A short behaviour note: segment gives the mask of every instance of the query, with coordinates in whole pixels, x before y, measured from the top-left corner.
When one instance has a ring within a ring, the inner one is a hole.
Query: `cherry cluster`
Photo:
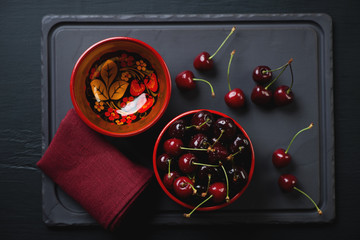
[[[313,127],[313,123],[312,123],[307,127],[302,129],[295,134],[291,140],[286,150],[282,148],[280,148],[274,151],[272,157],[272,161],[275,167],[279,169],[287,166],[291,163],[292,157],[289,153],[289,151],[290,147],[297,136],[301,133],[312,128]],[[299,192],[308,198],[314,205],[320,215],[322,214],[322,212],[312,198],[303,191],[299,189],[296,185],[297,185],[297,179],[294,175],[290,174],[283,174],[278,178],[278,183],[281,189],[287,192],[289,192],[293,190],[295,190]]]
[[[244,188],[248,181],[248,174],[250,170],[252,162],[252,149],[249,140],[233,121],[231,118],[221,116],[205,110],[200,110],[193,114],[187,115],[174,121],[167,129],[162,140],[161,145],[163,151],[159,151],[156,162],[160,176],[163,176],[163,184],[170,192],[183,201],[191,206],[195,206],[191,212],[184,216],[189,217],[198,208],[202,205],[211,206],[227,202]]]

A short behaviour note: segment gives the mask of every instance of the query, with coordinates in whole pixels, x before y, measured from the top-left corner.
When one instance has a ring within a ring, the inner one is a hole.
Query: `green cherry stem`
[[[316,208],[319,215],[322,215],[322,211],[320,209],[310,196],[301,190],[296,187],[294,187],[295,190],[301,193],[305,196],[313,203]]]
[[[229,78],[230,68],[233,57],[235,53],[235,51],[234,49],[231,53],[230,58],[228,65],[227,74],[227,79],[229,90],[230,92],[231,90],[230,82]]]
[[[225,169],[223,165],[221,163],[221,167],[224,173],[226,182],[226,199],[225,197],[226,202],[229,202],[230,198],[229,197],[229,183],[227,174]]]
[[[199,125],[194,125],[186,126],[185,129],[189,129],[193,127],[196,127],[194,128],[199,129],[208,122],[210,121],[210,118],[207,118],[206,121]]]
[[[236,152],[232,154],[230,154],[227,158],[227,160],[233,160],[234,157],[242,151],[245,147],[244,146],[240,146],[239,149],[240,150]]]
[[[231,31],[219,47],[215,52],[214,54],[209,57],[209,60],[213,58],[222,47],[228,39],[234,32],[236,30],[235,25],[231,30]]]
[[[290,63],[294,60],[291,58],[287,63],[275,69],[265,70],[262,71],[263,74],[265,74],[269,72],[274,72],[282,69],[286,67],[289,63],[290,61]]]
[[[171,166],[170,168],[171,163],[171,159],[169,159],[168,164],[168,176],[170,179],[171,175]]]
[[[210,87],[211,91],[211,93],[212,97],[216,97],[215,96],[214,90],[212,85],[209,81],[202,79],[196,78],[191,79],[194,81],[199,81],[207,83]]]
[[[206,192],[202,193],[201,196],[204,197],[207,195],[209,187],[210,187],[211,177],[213,175],[209,174],[208,175],[208,180],[207,185]]]
[[[191,163],[194,165],[202,166],[215,167],[219,167],[219,165],[209,164],[194,162]]]
[[[312,128],[314,124],[312,122],[309,126],[303,129],[302,129],[296,133],[290,142],[285,152],[286,153],[288,153],[290,147],[296,137],[302,132]]]
[[[181,147],[179,148],[183,150],[198,151],[208,151],[208,149],[195,148]]]
[[[287,91],[287,94],[289,94],[293,86],[294,80],[293,72],[291,64],[289,64],[290,71],[291,75],[291,84]]]
[[[192,213],[202,205],[212,198],[213,196],[214,195],[210,195],[209,197],[202,201],[202,202],[192,209],[192,211],[186,214],[183,215],[187,218],[188,218],[190,217]]]
[[[209,146],[208,150],[213,149],[214,145],[219,141],[222,136],[224,132],[224,130],[222,129],[219,136],[214,142],[211,146]]]
[[[277,80],[282,74],[284,72],[288,65],[290,65],[293,60],[292,57],[287,63],[278,69],[279,71],[281,68],[281,71],[274,80],[273,80],[265,87],[266,91],[273,83],[277,81]]]

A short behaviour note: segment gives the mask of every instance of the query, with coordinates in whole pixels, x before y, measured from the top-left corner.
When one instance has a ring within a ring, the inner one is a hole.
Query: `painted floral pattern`
[[[130,124],[147,116],[156,102],[159,90],[159,85],[156,73],[147,60],[137,54],[124,51],[119,51],[110,54],[106,54],[96,61],[91,67],[86,82],[86,95],[90,106],[98,116],[112,124],[121,125]]]

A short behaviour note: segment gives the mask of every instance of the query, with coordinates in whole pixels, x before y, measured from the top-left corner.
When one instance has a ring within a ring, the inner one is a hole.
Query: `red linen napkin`
[[[110,143],[105,140],[102,136],[88,127],[83,122],[78,116],[74,109],[71,109],[62,121],[51,143],[41,159],[36,165],[68,194],[73,198],[100,224],[107,229],[113,230],[131,204],[144,189],[148,184],[150,179],[153,174],[151,170],[132,162]]]

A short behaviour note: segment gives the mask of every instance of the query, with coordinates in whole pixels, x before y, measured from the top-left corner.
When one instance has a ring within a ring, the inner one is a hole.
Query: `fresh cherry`
[[[211,92],[212,97],[216,96],[215,95],[213,88],[210,82],[206,80],[197,78],[194,78],[194,74],[190,71],[189,70],[185,70],[177,75],[175,79],[176,84],[179,89],[184,90],[190,90],[195,88],[196,86],[196,81],[199,81],[207,83],[210,86]]]
[[[167,171],[168,169],[168,167],[171,161],[171,159],[170,155],[166,153],[163,153],[157,157],[157,161],[156,162],[159,169],[163,171]]]
[[[190,148],[196,148],[203,149],[207,149],[209,142],[208,138],[205,134],[201,133],[198,133],[192,136],[191,137],[188,145],[189,145]]]
[[[181,155],[178,160],[178,164],[179,168],[183,173],[188,174],[189,174],[195,171],[197,167],[195,164],[197,160],[197,158],[194,154],[190,153],[186,153],[182,155]]]
[[[198,131],[205,132],[209,130],[211,128],[214,121],[214,117],[213,114],[208,111],[204,110],[196,112],[192,117],[191,120],[192,127],[193,125]]]
[[[173,184],[175,179],[176,179],[181,176],[180,175],[177,171],[171,171],[173,172],[166,173],[163,178],[163,182],[165,187],[170,190],[173,189]]]
[[[256,104],[262,106],[266,106],[271,104],[273,94],[272,91],[267,88],[260,85],[256,85],[253,89],[251,95],[251,100]]]
[[[242,187],[247,183],[248,179],[248,175],[246,171],[242,167],[238,166],[233,166],[228,172],[229,181],[232,186],[237,187],[237,188]]]
[[[219,161],[226,161],[228,156],[229,155],[226,147],[225,147],[221,144],[217,144],[208,151],[208,160],[210,164],[219,164]]]
[[[304,131],[312,128],[314,124],[312,122],[309,126],[303,129],[302,129],[295,134],[289,144],[286,150],[282,148],[280,148],[274,151],[272,157],[272,161],[275,167],[280,168],[287,166],[291,161],[292,157],[291,156],[288,152],[292,143],[299,134]]]
[[[293,103],[294,95],[292,91],[293,81],[294,83],[293,77],[293,73],[291,64],[289,64],[289,66],[291,74],[291,83],[290,87],[283,85],[277,87],[274,93],[274,101],[277,106],[282,106],[290,104],[292,101]]]
[[[211,55],[207,52],[201,52],[194,60],[193,64],[195,68],[196,69],[200,71],[207,71],[212,69],[213,67],[213,58],[225,43],[231,35],[232,35],[236,28],[234,27],[233,27],[228,35],[219,47],[214,54],[210,56]]]
[[[320,209],[310,196],[303,191],[296,187],[297,183],[297,179],[294,175],[290,174],[284,174],[280,176],[278,180],[278,183],[281,189],[287,192],[292,191],[290,190],[295,190],[299,192],[305,196],[313,203],[316,208],[319,215],[323,214],[322,213],[322,211]]]
[[[185,134],[185,130],[186,128],[183,119],[179,119],[175,121],[169,126],[169,127],[167,131],[169,137],[173,138],[177,138],[181,139],[184,138]]]
[[[231,140],[236,134],[237,128],[235,124],[232,119],[225,117],[215,120],[217,121],[214,124],[214,136],[216,137],[220,137],[220,141],[222,141]]]
[[[232,108],[240,108],[244,106],[245,104],[245,96],[243,92],[240,88],[231,89],[229,77],[230,66],[233,58],[234,53],[235,55],[235,51],[234,49],[231,53],[231,54],[228,66],[227,77],[229,92],[225,95],[224,99],[227,105]]]
[[[182,151],[181,147],[183,146],[183,143],[181,139],[177,138],[169,138],[171,139],[167,139],[164,143],[163,146],[165,153],[166,153],[172,156],[176,156],[180,155]]]
[[[268,66],[260,65],[261,66],[257,66],[253,71],[253,72],[252,76],[254,81],[259,84],[265,84],[269,82],[272,78],[272,72],[269,70],[271,70]]]
[[[192,195],[196,194],[196,191],[193,185],[193,183],[191,179],[185,176],[179,176],[173,183],[173,189],[177,196],[181,198],[185,199],[191,196]]]

